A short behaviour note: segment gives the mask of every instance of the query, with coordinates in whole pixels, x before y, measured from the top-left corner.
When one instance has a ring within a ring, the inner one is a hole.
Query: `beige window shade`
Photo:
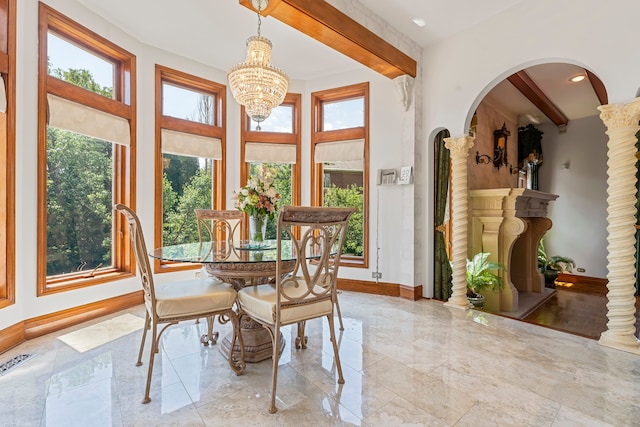
[[[316,144],[315,149],[314,162],[317,163],[340,162],[355,161],[360,161],[364,159],[364,139],[359,139],[357,140],[350,140],[333,142]]]
[[[265,143],[249,142],[245,144],[245,162],[264,163],[277,163],[296,164],[296,146],[291,144],[277,144]]]
[[[217,138],[213,138],[165,129],[161,129],[161,138],[162,152],[164,153],[211,159],[222,160],[222,141]]]
[[[0,77],[0,111],[1,113],[5,113],[7,108],[7,101],[5,83],[4,78],[1,74]]]
[[[47,96],[49,112],[49,126],[78,133],[87,136],[123,145],[130,145],[130,128],[129,121],[123,118],[101,111],[49,94]]]

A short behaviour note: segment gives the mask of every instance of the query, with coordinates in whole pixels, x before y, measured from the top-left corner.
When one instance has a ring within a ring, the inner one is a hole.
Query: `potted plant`
[[[472,260],[467,259],[466,270],[467,297],[472,305],[477,308],[484,308],[484,297],[481,292],[501,290],[504,286],[502,278],[493,271],[500,270],[506,271],[505,266],[498,262],[487,260],[491,253],[479,252],[474,256]]]
[[[549,287],[554,287],[554,283],[559,273],[562,272],[571,273],[573,268],[575,267],[575,263],[573,259],[563,256],[556,255],[550,256],[547,254],[544,245],[543,239],[541,239],[538,246],[538,268],[545,278],[545,284],[549,285]]]

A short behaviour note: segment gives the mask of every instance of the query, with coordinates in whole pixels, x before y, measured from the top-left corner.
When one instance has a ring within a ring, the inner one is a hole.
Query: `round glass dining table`
[[[268,283],[275,283],[276,271],[276,262],[278,255],[276,240],[264,241],[260,246],[252,245],[245,241],[232,243],[224,241],[197,243],[190,243],[167,246],[154,249],[149,255],[154,258],[165,261],[203,264],[208,275],[230,284],[237,290],[247,286]],[[270,358],[272,354],[272,342],[268,331],[260,324],[247,316],[243,316],[241,320],[241,330],[244,342],[246,362],[257,362]],[[280,273],[284,275],[293,271],[297,259],[290,241],[283,240],[280,255],[282,260]],[[220,350],[227,356],[230,349],[231,342],[228,335],[222,341]],[[280,352],[284,349],[285,341],[281,338]],[[312,251],[307,257],[312,260],[315,256]]]

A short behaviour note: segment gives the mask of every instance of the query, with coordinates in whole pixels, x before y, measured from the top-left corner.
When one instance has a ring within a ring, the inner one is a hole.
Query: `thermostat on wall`
[[[405,166],[407,167],[402,167],[400,171],[400,175],[397,182],[399,184],[410,184],[414,181],[413,180],[412,166]]]

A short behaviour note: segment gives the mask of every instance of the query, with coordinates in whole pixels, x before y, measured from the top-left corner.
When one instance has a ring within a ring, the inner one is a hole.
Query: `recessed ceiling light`
[[[579,82],[585,79],[587,77],[583,74],[579,74],[579,75],[574,76],[570,78],[570,81],[573,82]]]
[[[425,20],[421,18],[416,18],[412,20],[416,25],[420,27],[424,27],[426,24]]]

